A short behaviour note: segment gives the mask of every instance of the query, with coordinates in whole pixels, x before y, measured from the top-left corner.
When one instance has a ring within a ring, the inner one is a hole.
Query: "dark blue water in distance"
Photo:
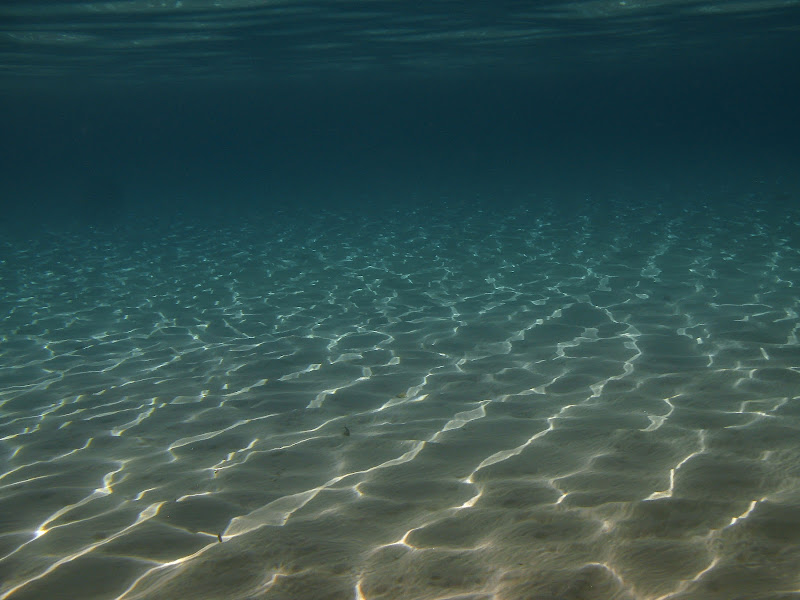
[[[800,600],[800,0],[459,2],[201,0],[33,1],[0,5],[0,600],[83,599],[491,600]]]

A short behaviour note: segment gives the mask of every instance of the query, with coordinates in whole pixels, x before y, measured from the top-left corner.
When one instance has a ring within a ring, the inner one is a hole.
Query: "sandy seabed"
[[[407,213],[378,218],[324,214],[214,229],[185,223],[145,235],[107,231],[46,234],[0,247],[0,600],[75,598],[98,600],[224,599],[401,600],[800,600],[800,214],[771,221],[767,210],[729,211],[703,206],[665,214],[656,207],[624,207],[567,218],[548,211]]]

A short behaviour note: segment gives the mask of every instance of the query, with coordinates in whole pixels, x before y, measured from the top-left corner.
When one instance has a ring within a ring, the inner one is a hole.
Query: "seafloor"
[[[266,599],[467,600],[709,600],[800,599],[800,213],[777,212],[754,197],[727,206],[698,200],[683,207],[614,203],[569,213],[539,205],[526,210],[460,210],[280,214],[244,222],[66,228],[0,241],[0,600]]]

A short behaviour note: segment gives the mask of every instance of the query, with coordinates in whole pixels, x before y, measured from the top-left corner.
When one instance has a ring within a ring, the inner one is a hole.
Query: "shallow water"
[[[736,210],[703,206],[664,213],[656,206],[626,204],[569,218],[547,208],[504,212],[422,211],[384,215],[283,215],[234,227],[184,223],[137,233],[134,229],[51,233],[2,245],[2,323],[0,345],[0,599],[326,598],[387,599],[663,599],[800,598],[800,386],[798,213],[773,222],[755,201]]]

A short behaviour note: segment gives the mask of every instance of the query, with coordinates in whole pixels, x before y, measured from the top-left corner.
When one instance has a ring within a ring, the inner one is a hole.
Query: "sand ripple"
[[[800,597],[800,370],[797,215],[776,225],[752,214],[716,216],[705,209],[664,214],[652,208],[572,219],[550,211],[341,218],[329,213],[300,220],[286,215],[239,229],[209,230],[187,224],[140,234],[128,232],[55,233],[0,248],[3,289],[0,351],[0,600],[70,597],[116,600],[179,598],[520,599],[524,598],[674,600]]]

